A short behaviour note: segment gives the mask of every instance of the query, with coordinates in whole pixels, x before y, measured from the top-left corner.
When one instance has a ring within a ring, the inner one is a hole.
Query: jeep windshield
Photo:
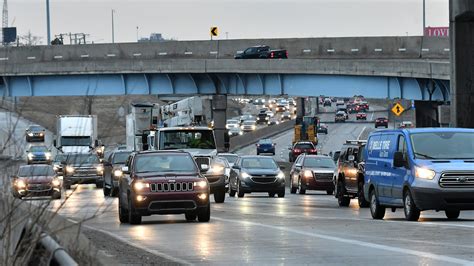
[[[195,164],[193,159],[190,155],[186,154],[148,154],[146,155],[138,155],[135,160],[135,166],[134,168],[136,173],[143,173],[154,172],[158,173],[163,172],[169,173],[170,172],[198,172]]]
[[[411,140],[414,154],[416,159],[427,159],[431,160],[442,159],[474,159],[474,132],[429,132],[425,133],[411,133]]]
[[[97,155],[93,154],[72,154],[68,156],[67,160],[67,164],[75,165],[92,164],[97,164],[99,163],[99,159]]]
[[[159,150],[191,149],[216,149],[213,131],[204,129],[200,130],[196,129],[197,130],[166,130],[160,132],[160,137]]]
[[[55,174],[53,167],[48,165],[48,166],[39,165],[37,166],[24,166],[20,167],[18,175],[20,177],[24,177],[43,176],[54,176]]]

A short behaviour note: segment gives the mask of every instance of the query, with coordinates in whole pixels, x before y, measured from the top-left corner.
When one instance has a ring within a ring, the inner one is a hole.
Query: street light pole
[[[51,45],[51,40],[50,23],[50,9],[49,0],[46,0],[46,5],[47,27],[47,45]]]
[[[114,30],[114,16],[115,10],[113,9],[111,10],[112,26],[112,43],[115,43]]]
[[[139,40],[139,26],[136,26],[136,37],[138,43]]]
[[[426,35],[425,34],[426,22],[425,15],[426,17],[426,11],[425,0],[423,0],[423,27],[422,36]]]

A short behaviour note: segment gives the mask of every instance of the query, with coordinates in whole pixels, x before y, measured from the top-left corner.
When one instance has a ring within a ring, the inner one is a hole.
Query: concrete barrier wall
[[[15,47],[0,48],[0,56],[3,64],[25,62],[32,63],[50,61],[58,62],[69,61],[107,60],[112,61],[119,59],[134,59],[193,58],[213,59],[232,58],[237,52],[242,51],[248,47],[258,45],[268,45],[274,49],[287,49],[291,58],[308,58],[349,59],[354,58],[369,59],[392,58],[396,59],[419,58],[426,58],[449,59],[449,38],[427,37],[416,36],[418,37],[353,37],[331,38],[294,38],[272,39],[250,39],[203,41],[171,41],[148,43],[131,43],[49,46]]]
[[[266,138],[270,137],[291,129],[294,127],[295,121],[291,119],[291,121],[284,122],[278,125],[274,125],[265,127],[256,131],[250,132],[245,134],[241,136],[232,137],[230,140],[230,152],[234,152],[239,149],[252,144],[256,143],[259,139]]]

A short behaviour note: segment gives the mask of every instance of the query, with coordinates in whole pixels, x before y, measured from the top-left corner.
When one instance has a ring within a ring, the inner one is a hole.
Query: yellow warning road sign
[[[211,36],[216,37],[218,36],[219,32],[218,27],[213,26],[213,27],[210,28],[210,32]]]
[[[392,107],[391,111],[397,116],[400,116],[404,111],[405,110],[403,106],[399,103],[397,103]]]

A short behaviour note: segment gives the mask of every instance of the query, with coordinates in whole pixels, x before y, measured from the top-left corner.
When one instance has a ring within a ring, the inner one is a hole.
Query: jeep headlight
[[[121,177],[123,174],[124,173],[120,170],[118,169],[114,171],[114,176],[117,177]]]
[[[415,176],[418,178],[422,179],[431,180],[435,177],[436,173],[435,171],[428,169],[416,166],[415,167]]]
[[[203,180],[204,181],[198,181],[193,183],[194,187],[201,188],[206,188],[208,184],[207,183],[207,182]]]
[[[22,180],[17,180],[15,184],[15,186],[19,189],[25,189],[26,187],[26,182]]]
[[[276,177],[279,179],[285,179],[285,175],[281,170],[277,175]]]
[[[28,153],[27,156],[29,160],[31,160],[35,157],[33,153]]]
[[[104,167],[102,165],[98,165],[96,168],[97,172],[99,173],[103,173]]]
[[[52,185],[55,187],[59,187],[61,183],[60,180],[55,178],[55,179],[52,180]]]
[[[138,181],[134,184],[134,188],[136,191],[140,191],[146,188],[149,188],[150,186],[150,184],[149,183],[141,182],[142,181]]]

